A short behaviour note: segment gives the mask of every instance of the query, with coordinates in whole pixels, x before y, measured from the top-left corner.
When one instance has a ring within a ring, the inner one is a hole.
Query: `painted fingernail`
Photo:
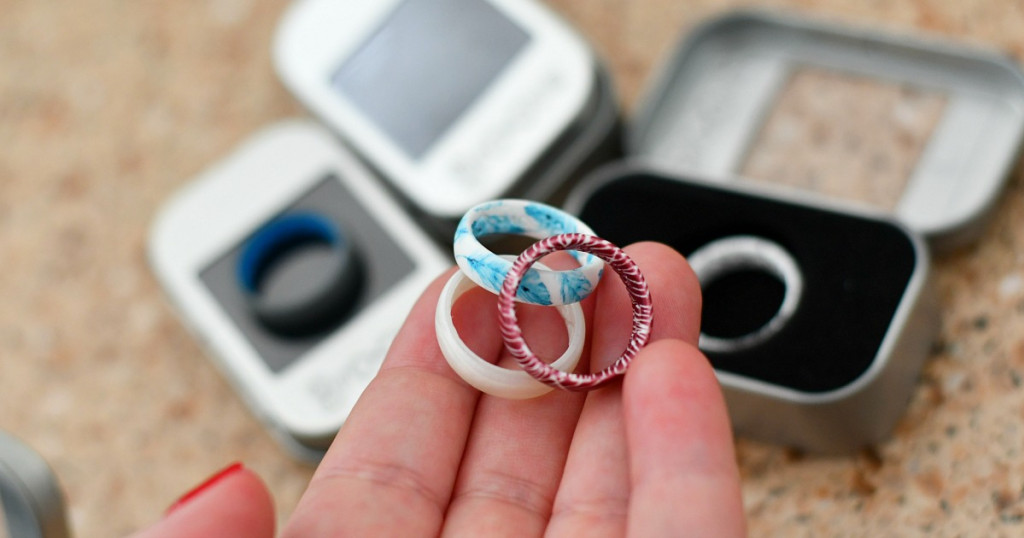
[[[200,495],[228,477],[244,469],[243,463],[236,462],[219,471],[191,490],[182,496],[169,507],[165,512],[165,516],[174,512],[190,502]]]

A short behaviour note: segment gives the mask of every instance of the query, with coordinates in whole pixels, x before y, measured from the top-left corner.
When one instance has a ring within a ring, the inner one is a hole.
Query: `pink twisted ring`
[[[651,296],[645,280],[635,262],[621,249],[606,240],[580,233],[568,233],[549,237],[539,241],[528,248],[514,261],[503,282],[498,301],[500,328],[506,348],[526,372],[539,381],[548,385],[570,391],[586,391],[601,387],[624,373],[635,355],[647,342],[650,336],[653,308]],[[550,366],[537,357],[529,348],[519,327],[514,304],[514,296],[525,273],[540,257],[559,250],[575,250],[592,254],[608,263],[619,275],[631,298],[633,310],[632,334],[624,352],[613,364],[597,373],[579,374],[560,371]]]

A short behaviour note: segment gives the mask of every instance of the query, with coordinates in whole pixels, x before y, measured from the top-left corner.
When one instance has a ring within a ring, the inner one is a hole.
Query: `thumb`
[[[274,538],[275,522],[273,501],[270,494],[261,480],[254,472],[236,463],[215,474],[174,503],[162,519],[149,528],[135,534],[132,538],[205,538],[213,536],[228,538]]]

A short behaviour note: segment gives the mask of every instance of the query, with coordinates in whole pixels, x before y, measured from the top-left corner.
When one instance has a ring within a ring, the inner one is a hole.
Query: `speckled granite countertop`
[[[0,345],[0,426],[31,443],[54,465],[66,491],[77,536],[117,536],[155,519],[174,497],[227,463],[240,459],[258,471],[274,490],[282,519],[290,513],[313,470],[284,454],[246,409],[173,315],[144,258],[147,230],[157,208],[177,188],[259,128],[279,119],[304,114],[273,73],[269,56],[272,33],[286,3],[227,0],[160,2],[0,0]],[[752,536],[1024,536],[1024,182],[1017,171],[978,244],[935,261],[944,323],[909,409],[891,440],[855,456],[826,458],[744,440],[737,441]],[[721,0],[557,0],[550,2],[591,39],[608,62],[627,111],[634,107],[650,74],[679,36],[704,19],[740,4]],[[758,4],[896,32],[924,32],[1006,51],[1018,62],[1024,59],[1024,6],[1003,0],[866,2],[857,0],[790,0]]]

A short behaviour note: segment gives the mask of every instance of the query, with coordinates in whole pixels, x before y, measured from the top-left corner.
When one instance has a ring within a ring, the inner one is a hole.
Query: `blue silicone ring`
[[[333,245],[340,241],[340,236],[333,224],[326,217],[313,213],[296,213],[283,216],[273,220],[262,227],[249,240],[244,247],[237,266],[239,284],[249,293],[258,293],[260,276],[269,260],[279,253],[281,249],[302,241],[317,240]]]
[[[481,204],[470,209],[458,224],[454,238],[454,255],[457,263],[466,276],[485,289],[498,294],[506,275],[511,267],[511,262],[490,251],[480,243],[478,238],[493,234],[515,234],[540,239],[564,233],[580,233],[595,235],[589,227],[577,218],[559,209],[537,202],[522,200],[500,200]],[[571,254],[581,266],[572,270],[556,271],[533,268],[528,271],[517,291],[516,300],[526,303],[542,305],[561,305],[580,302],[597,287],[605,263],[594,255],[572,251]]]

